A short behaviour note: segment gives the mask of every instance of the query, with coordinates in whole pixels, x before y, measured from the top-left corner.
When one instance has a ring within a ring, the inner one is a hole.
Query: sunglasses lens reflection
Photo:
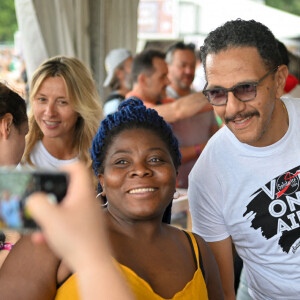
[[[227,103],[228,97],[228,92],[232,92],[236,98],[237,98],[241,101],[248,101],[254,99],[256,96],[256,84],[242,84],[230,89],[215,89],[203,91],[203,92],[210,102],[211,104],[216,105],[224,105]]]
[[[247,84],[243,84],[245,85],[241,85],[234,88],[233,92],[234,94],[239,100],[246,101],[253,99],[256,95],[256,87],[255,85]]]

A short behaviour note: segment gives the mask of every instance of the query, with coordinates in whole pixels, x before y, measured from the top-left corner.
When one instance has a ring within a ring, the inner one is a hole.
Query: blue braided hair
[[[135,97],[131,97],[123,101],[118,107],[118,111],[113,114],[108,115],[101,123],[101,125],[96,135],[93,140],[91,150],[92,166],[96,175],[104,173],[104,162],[109,148],[114,138],[120,133],[125,130],[137,128],[149,129],[160,137],[165,143],[171,155],[171,156],[176,172],[181,163],[181,156],[177,139],[175,137],[169,124],[165,122],[163,118],[159,116],[156,110],[148,108],[146,108],[141,100]],[[171,207],[172,203],[170,203],[164,215],[163,220],[164,222],[169,223],[171,214]],[[102,189],[99,183],[98,190],[101,191]]]

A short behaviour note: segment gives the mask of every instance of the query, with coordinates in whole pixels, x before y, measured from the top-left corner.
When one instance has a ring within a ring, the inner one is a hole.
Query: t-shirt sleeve
[[[217,168],[210,164],[209,160],[206,160],[207,157],[203,152],[199,159],[194,166],[189,176],[189,180],[188,197],[191,215],[192,217],[192,223],[193,231],[203,237],[206,242],[214,242],[223,240],[229,236],[223,215],[222,210],[224,203],[222,195],[222,187],[217,177]]]
[[[105,118],[108,114],[112,114],[115,113],[118,109],[118,107],[120,103],[121,102],[119,98],[118,99],[114,99],[110,100],[104,104],[103,109],[103,113]]]

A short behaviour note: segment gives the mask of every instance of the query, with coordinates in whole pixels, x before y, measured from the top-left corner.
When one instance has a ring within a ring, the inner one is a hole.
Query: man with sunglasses
[[[226,126],[221,129],[211,138],[189,176],[189,198],[192,217],[193,231],[201,235],[209,244],[214,253],[219,267],[224,291],[225,299],[235,299],[232,242],[243,261],[250,295],[254,299],[299,299],[300,291],[300,160],[300,136],[299,132],[300,122],[300,100],[288,99],[281,100],[288,71],[286,65],[282,65],[276,41],[270,30],[264,25],[253,20],[249,21],[239,19],[226,23],[209,34],[201,48],[207,83],[203,92]]]

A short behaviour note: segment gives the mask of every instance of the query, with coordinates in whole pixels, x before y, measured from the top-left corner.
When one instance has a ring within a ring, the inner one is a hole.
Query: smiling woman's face
[[[99,175],[100,182],[108,201],[108,210],[116,217],[126,220],[147,220],[153,218],[161,217],[172,198],[175,191],[176,181],[176,171],[169,151],[164,141],[156,134],[152,130],[146,129],[129,129],[123,131],[116,136],[109,147],[107,153],[104,163],[104,173]]]
[[[33,108],[35,119],[43,134],[45,139],[50,138],[57,138],[68,139],[73,138],[75,127],[78,117],[78,113],[74,111],[71,101],[67,95],[67,90],[64,82],[61,77],[49,77],[44,80],[36,94],[33,101]]]

